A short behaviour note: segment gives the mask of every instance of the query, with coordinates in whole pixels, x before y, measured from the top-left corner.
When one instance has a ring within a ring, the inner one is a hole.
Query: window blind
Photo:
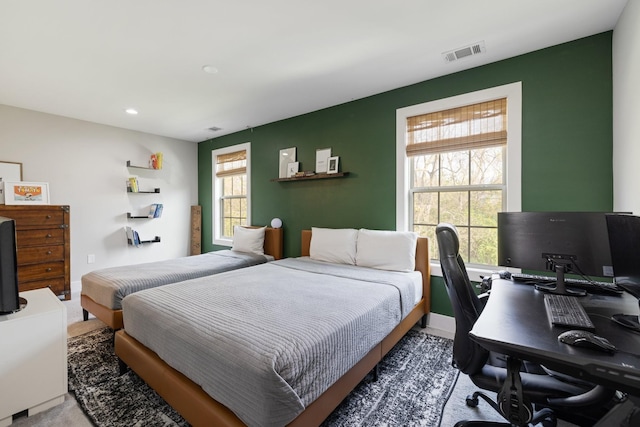
[[[406,152],[407,156],[414,156],[445,152],[466,150],[507,144],[507,99],[503,98],[495,100],[489,101],[452,109],[434,112],[407,118],[407,143]]]
[[[246,172],[246,150],[242,150],[240,151],[223,154],[216,156],[216,177],[222,177],[247,173]]]

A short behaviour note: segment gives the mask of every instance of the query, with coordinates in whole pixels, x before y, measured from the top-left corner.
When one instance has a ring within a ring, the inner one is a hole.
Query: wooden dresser
[[[58,296],[67,300],[71,298],[70,285],[70,210],[68,205],[52,205],[14,206],[0,205],[0,216],[14,219],[16,223],[18,272],[19,288],[20,292],[48,287]]]

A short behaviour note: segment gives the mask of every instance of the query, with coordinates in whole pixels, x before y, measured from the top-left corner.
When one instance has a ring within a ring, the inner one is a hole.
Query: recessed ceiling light
[[[203,71],[210,74],[217,74],[219,70],[215,67],[211,65],[204,65],[202,68]]]
[[[131,115],[137,115],[138,113],[139,112],[135,109],[131,108],[128,108],[124,111],[127,113]]]

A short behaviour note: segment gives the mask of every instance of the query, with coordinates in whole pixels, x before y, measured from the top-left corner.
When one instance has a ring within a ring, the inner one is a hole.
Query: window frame
[[[522,181],[521,177],[522,163],[522,82],[517,82],[508,84],[401,108],[396,110],[396,229],[400,231],[410,231],[411,218],[413,214],[409,208],[412,195],[410,182],[411,174],[410,158],[406,154],[406,130],[407,118],[415,116],[487,101],[500,98],[507,98],[508,111],[507,118],[507,149],[505,182],[506,184],[505,207],[507,211],[517,212],[521,210],[521,199]],[[485,267],[468,266],[467,269],[471,280],[480,281],[480,275],[486,274],[490,271]],[[431,266],[432,275],[441,276],[440,262],[432,261]]]
[[[249,142],[212,150],[211,158],[212,164],[212,220],[213,236],[212,243],[216,245],[232,247],[233,243],[233,239],[222,236],[222,211],[221,207],[222,195],[222,179],[216,176],[216,172],[217,156],[244,150],[246,153],[246,196],[247,216],[246,218],[247,224],[251,224],[251,144]]]

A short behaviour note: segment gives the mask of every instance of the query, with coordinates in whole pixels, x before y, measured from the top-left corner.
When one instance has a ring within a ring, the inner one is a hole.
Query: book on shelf
[[[126,225],[125,230],[128,243],[128,244],[138,246],[141,244],[138,232],[134,230],[130,227]]]
[[[160,218],[162,214],[163,208],[163,204],[152,204],[149,209],[148,218]]]
[[[159,218],[162,216],[163,208],[163,204],[156,204],[155,212],[154,214],[154,218]]]
[[[138,178],[134,176],[130,177],[129,176],[127,183],[127,187],[128,191],[133,192],[139,192]]]

